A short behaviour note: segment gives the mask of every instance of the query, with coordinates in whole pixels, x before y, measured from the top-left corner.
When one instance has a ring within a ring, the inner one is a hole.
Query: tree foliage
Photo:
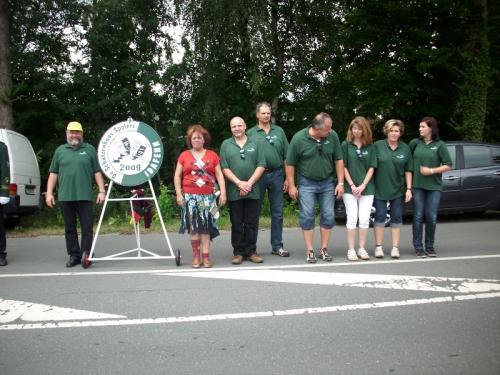
[[[215,149],[229,133],[228,121],[235,115],[243,116],[250,127],[255,123],[254,103],[264,100],[272,103],[275,121],[284,127],[289,136],[307,124],[315,113],[325,110],[333,115],[335,128],[343,135],[351,118],[358,114],[370,117],[378,136],[382,125],[388,118],[400,118],[409,125],[406,137],[416,136],[418,118],[431,114],[441,120],[441,130],[445,138],[500,140],[499,122],[500,89],[498,83],[500,56],[500,4],[487,0],[462,1],[458,0],[383,1],[373,0],[149,0],[44,0],[10,0],[10,47],[12,67],[12,88],[9,92],[16,129],[30,138],[41,159],[42,172],[46,172],[54,147],[63,141],[64,125],[74,118],[84,123],[86,139],[95,145],[108,127],[130,116],[156,127],[166,144],[166,168],[162,169],[162,179],[169,179],[178,153],[184,146],[183,135],[187,125],[200,122],[212,132]],[[169,33],[174,27],[181,28],[182,60],[174,62],[171,57],[176,45]]]

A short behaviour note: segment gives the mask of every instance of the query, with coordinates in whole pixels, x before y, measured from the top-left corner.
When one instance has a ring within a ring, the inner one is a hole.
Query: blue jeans
[[[390,215],[390,227],[401,227],[402,225],[403,201],[403,197],[399,197],[392,200],[380,200],[376,198],[374,199],[375,215],[374,226],[379,226],[384,227],[387,214],[387,203],[389,203]]]
[[[299,208],[299,222],[302,230],[310,230],[314,229],[315,221],[315,206],[316,202],[319,202],[320,210],[320,226],[325,229],[330,229],[335,225],[334,206],[335,202],[333,181],[332,177],[319,181],[312,180],[300,175],[298,177],[298,188],[299,194],[298,198]]]
[[[282,237],[283,225],[283,186],[284,178],[282,169],[278,169],[270,172],[266,171],[262,176],[259,182],[260,188],[260,200],[261,208],[264,199],[266,190],[267,190],[271,214],[271,242],[272,250],[277,250],[283,247]]]
[[[423,223],[425,217],[425,249],[433,249],[434,245],[436,225],[437,221],[437,213],[441,197],[441,191],[434,191],[417,188],[413,188],[413,207],[414,211],[413,218],[413,245],[416,250],[423,250]]]

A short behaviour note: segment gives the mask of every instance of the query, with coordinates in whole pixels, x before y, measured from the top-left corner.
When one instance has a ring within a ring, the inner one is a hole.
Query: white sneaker
[[[370,257],[367,251],[363,248],[359,248],[357,253],[358,257],[362,259],[363,260],[369,260],[370,258]]]
[[[393,247],[391,251],[391,257],[397,259],[401,258],[400,257],[400,254],[398,249],[397,247]]]
[[[358,257],[354,249],[349,249],[347,253],[347,259],[350,261],[358,261]]]
[[[376,258],[384,258],[384,254],[382,246],[376,246],[375,249],[374,254]]]

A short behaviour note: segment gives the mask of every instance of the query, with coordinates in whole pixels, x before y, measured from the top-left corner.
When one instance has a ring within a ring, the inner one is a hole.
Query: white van
[[[20,216],[36,212],[40,209],[41,201],[41,184],[39,166],[36,156],[29,140],[24,136],[14,131],[6,129],[0,129],[0,141],[6,145],[8,150],[10,169],[10,183],[9,187],[10,203],[4,207],[4,214],[7,221],[6,225],[16,225],[19,221]]]

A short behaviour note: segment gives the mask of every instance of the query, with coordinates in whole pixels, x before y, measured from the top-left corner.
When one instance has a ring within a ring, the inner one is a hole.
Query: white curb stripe
[[[466,256],[456,257],[442,257],[421,259],[419,258],[391,260],[377,260],[354,262],[348,262],[336,263],[338,262],[327,263],[307,264],[304,259],[304,264],[298,264],[274,266],[267,266],[263,265],[257,266],[240,266],[216,267],[209,269],[201,269],[196,272],[204,272],[245,270],[260,269],[281,269],[333,267],[356,267],[382,265],[396,265],[404,263],[452,261],[471,260],[479,260],[500,258],[500,254],[495,254],[491,255]],[[86,276],[140,274],[177,273],[194,272],[191,268],[160,269],[138,270],[110,271],[95,271],[91,269],[85,271],[75,272],[30,273],[0,274],[0,279],[4,278],[45,277],[68,276]],[[227,263],[230,263],[230,258],[228,258]]]

